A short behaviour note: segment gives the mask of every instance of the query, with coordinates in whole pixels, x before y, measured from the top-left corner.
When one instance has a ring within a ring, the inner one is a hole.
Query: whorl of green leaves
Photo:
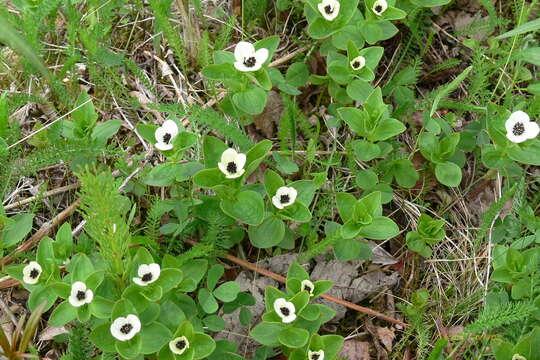
[[[479,333],[522,320],[526,319],[536,308],[533,304],[524,302],[511,302],[511,303],[489,306],[480,314],[477,320],[465,328],[465,333]]]

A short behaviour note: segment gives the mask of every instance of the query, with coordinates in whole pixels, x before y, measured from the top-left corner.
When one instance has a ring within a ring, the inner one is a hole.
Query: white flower
[[[324,360],[324,350],[321,350],[317,351],[308,351],[308,359],[311,360]]]
[[[141,323],[139,319],[136,315],[130,314],[125,317],[119,317],[115,319],[110,328],[111,333],[113,337],[120,341],[126,341],[132,339],[141,329]]]
[[[338,0],[322,0],[322,2],[318,4],[318,8],[320,12],[325,19],[329,21],[332,21],[338,16],[340,8],[340,4]]]
[[[519,354],[514,354],[512,358],[512,360],[528,360],[525,357]]]
[[[356,71],[362,69],[366,64],[366,59],[362,56],[360,55],[353,59],[350,63],[351,68]]]
[[[382,16],[383,13],[387,10],[388,6],[387,1],[385,0],[378,0],[373,4],[372,11],[378,16]]]
[[[86,284],[80,281],[76,281],[78,282],[73,283],[71,289],[71,293],[68,300],[71,305],[75,307],[79,307],[85,304],[91,303],[93,299],[93,291],[87,288]]]
[[[262,48],[257,50],[256,51],[254,45],[248,42],[242,41],[235,46],[234,52],[235,60],[234,65],[237,70],[244,72],[251,72],[259,70],[269,57],[269,53],[268,49]]]
[[[312,295],[313,297],[314,287],[315,287],[313,283],[309,280],[303,280],[301,283],[301,291],[307,290],[311,297]]]
[[[283,208],[293,204],[295,201],[297,196],[297,192],[295,188],[291,187],[281,186],[283,187],[278,188],[275,195],[272,198],[272,204],[279,209],[283,209]]]
[[[23,282],[27,284],[35,284],[37,283],[42,272],[42,267],[37,262],[33,261],[31,261],[28,265],[23,268]]]
[[[184,336],[180,337],[178,337],[169,342],[169,347],[171,351],[175,354],[181,355],[182,354],[187,350],[188,350],[190,344],[189,343],[188,339]]]
[[[226,178],[232,179],[237,178],[243,175],[245,171],[244,166],[246,162],[246,155],[241,153],[237,153],[235,149],[229,148],[222,153],[221,160],[218,164],[218,168],[225,174]]]
[[[138,269],[138,277],[134,277],[132,281],[141,286],[146,286],[151,283],[155,282],[159,278],[160,274],[160,266],[155,263],[150,264],[141,264]]]
[[[276,300],[275,299],[274,305],[273,303],[274,309],[278,315],[282,320],[283,323],[289,323],[293,322],[296,318],[295,309],[294,303],[286,301],[284,298],[280,298]]]
[[[170,150],[174,147],[172,143],[174,139],[178,134],[179,130],[177,124],[172,120],[166,120],[162,125],[162,126],[156,129],[155,134],[156,143],[155,146],[158,149],[163,151]]]
[[[515,111],[506,121],[505,126],[507,133],[506,135],[509,140],[515,143],[521,143],[525,141],[530,139],[534,139],[539,134],[540,130],[539,125],[535,122],[530,120],[529,115],[522,111]]]

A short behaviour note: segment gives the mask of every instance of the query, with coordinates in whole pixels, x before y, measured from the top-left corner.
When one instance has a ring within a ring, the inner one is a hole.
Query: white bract
[[[169,342],[169,347],[171,351],[175,354],[180,355],[182,354],[189,349],[189,344],[190,346],[188,339],[184,336],[180,337],[178,337]]]
[[[312,295],[313,297],[314,287],[315,287],[313,283],[309,280],[303,280],[301,283],[301,291],[307,290],[311,297]]]
[[[519,354],[514,354],[512,358],[512,360],[528,360],[525,357]]]
[[[296,188],[283,186],[277,190],[275,195],[272,198],[272,204],[279,209],[284,209],[282,208],[292,205],[295,201],[297,196],[297,192]]]
[[[141,323],[139,319],[136,315],[130,314],[125,317],[119,317],[114,320],[110,327],[110,330],[113,337],[120,341],[127,341],[133,338],[141,329]]]
[[[372,11],[378,16],[382,16],[383,13],[388,9],[388,5],[386,0],[376,0],[372,7]]]
[[[340,6],[340,4],[338,0],[323,0],[322,2],[318,4],[318,8],[320,12],[325,19],[329,21],[333,21],[339,14]]]
[[[294,304],[291,302],[286,301],[286,299],[282,298],[278,298],[280,299],[275,300],[274,305],[273,303],[274,309],[278,315],[282,320],[283,323],[289,323],[293,322],[296,318],[295,309],[296,311]]]
[[[35,284],[37,283],[42,272],[42,268],[39,263],[35,261],[31,261],[30,263],[23,268],[23,282],[27,284]]]
[[[317,351],[308,351],[308,359],[311,360],[324,360],[324,350],[321,350]]]
[[[138,277],[134,277],[132,281],[141,286],[146,286],[151,283],[155,282],[159,278],[160,274],[160,266],[155,263],[150,264],[141,264],[138,269]]]
[[[527,140],[536,138],[540,132],[540,128],[538,124],[534,121],[530,121],[530,118],[528,114],[522,111],[515,111],[506,121],[505,126],[507,133],[506,135],[509,140],[515,143],[521,143]]]
[[[242,41],[235,46],[234,52],[235,60],[234,65],[237,70],[244,72],[251,72],[259,70],[269,57],[269,52],[267,48],[263,48],[256,50],[255,49],[254,45],[248,42]]]
[[[93,291],[87,288],[86,284],[80,281],[76,281],[78,282],[73,283],[71,288],[71,292],[68,300],[71,305],[75,307],[79,307],[85,304],[91,303],[93,299]]]
[[[172,120],[166,120],[162,125],[162,126],[156,129],[155,134],[156,143],[155,146],[158,149],[163,151],[170,150],[174,147],[172,143],[174,139],[178,134],[179,130],[177,124]]]
[[[362,55],[358,56],[352,60],[351,59],[350,65],[352,69],[356,71],[362,69],[366,64],[366,60]]]
[[[243,175],[245,171],[244,167],[246,162],[246,155],[241,153],[237,153],[236,149],[230,148],[222,152],[221,160],[218,164],[218,167],[225,176],[227,178],[232,179],[237,178]]]

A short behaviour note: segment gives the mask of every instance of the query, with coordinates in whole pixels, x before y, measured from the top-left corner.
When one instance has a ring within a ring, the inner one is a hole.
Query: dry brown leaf
[[[388,352],[392,352],[393,342],[394,338],[395,340],[395,330],[391,328],[383,327],[377,327],[376,331],[379,339],[380,341],[388,351]]]
[[[40,333],[39,338],[40,341],[47,341],[51,340],[56,336],[69,333],[70,332],[65,329],[65,327],[58,327],[48,326]]]
[[[340,355],[341,356],[345,357],[350,360],[370,360],[370,347],[368,342],[360,341],[352,339],[344,342]]]

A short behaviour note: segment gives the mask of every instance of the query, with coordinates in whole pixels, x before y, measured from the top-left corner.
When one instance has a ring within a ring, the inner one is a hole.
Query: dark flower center
[[[318,360],[320,357],[320,355],[318,354],[312,354],[311,359],[312,360]]]
[[[280,200],[281,203],[284,204],[289,202],[290,200],[290,198],[288,194],[284,194],[286,195],[281,195]]]
[[[34,279],[38,277],[39,275],[39,270],[35,268],[33,269],[32,269],[29,275],[30,275],[30,277]]]
[[[358,69],[360,66],[361,65],[359,61],[355,61],[353,64],[353,68],[356,69]]]
[[[326,14],[331,15],[333,12],[334,11],[331,5],[326,5],[324,8],[324,9],[326,13]]]
[[[84,300],[86,297],[86,293],[83,291],[79,290],[76,295],[76,298],[80,301]]]
[[[120,329],[120,333],[121,332],[126,335],[130,333],[133,328],[133,326],[132,325],[128,323],[128,324],[123,325]]]
[[[187,343],[183,340],[179,340],[181,341],[176,342],[176,345],[177,349],[182,350],[185,348],[186,344]]]
[[[169,144],[170,141],[172,137],[172,135],[168,133],[164,133],[166,134],[163,137],[163,141],[168,144]]]
[[[523,123],[519,122],[517,122],[514,126],[512,130],[512,131],[515,136],[519,136],[523,134],[525,132],[525,128]]]
[[[280,309],[281,313],[285,316],[289,316],[290,312],[290,310],[289,309],[285,307],[281,307]]]
[[[235,174],[237,171],[237,166],[235,162],[229,162],[227,165],[226,170],[231,174]]]
[[[256,61],[255,57],[251,56],[253,57],[245,58],[243,63],[246,67],[250,67],[250,68],[254,66],[256,62]]]
[[[309,292],[313,291],[312,290],[311,286],[307,285],[304,285],[304,289]]]
[[[152,280],[153,277],[151,273],[147,273],[142,276],[142,281],[147,282],[151,280]]]
[[[381,5],[377,5],[375,8],[375,12],[380,13],[382,12],[383,8]]]

